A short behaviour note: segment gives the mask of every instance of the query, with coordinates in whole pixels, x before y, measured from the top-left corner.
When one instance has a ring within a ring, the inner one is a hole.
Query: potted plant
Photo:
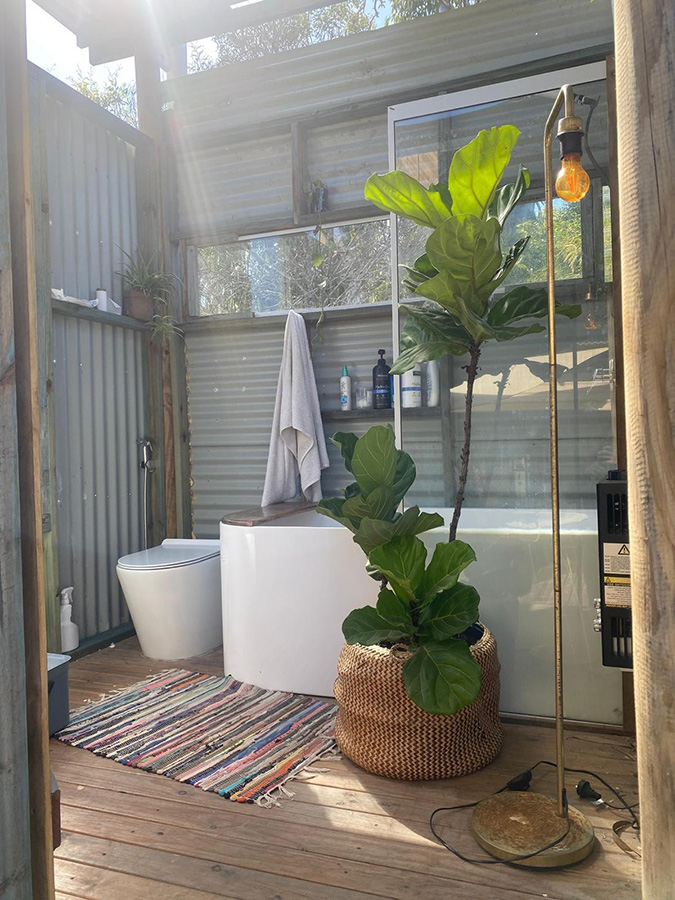
[[[117,273],[123,277],[125,285],[124,304],[124,314],[150,323],[155,315],[162,315],[162,311],[166,311],[170,297],[174,287],[174,275],[162,273],[155,269],[152,260],[147,261],[139,250],[134,258],[127,251],[122,251],[126,261],[123,270]]]
[[[349,526],[368,557],[370,574],[382,580],[377,605],[352,611],[343,624],[346,645],[340,657],[335,691],[339,706],[337,733],[344,754],[376,773],[405,778],[434,778],[468,773],[490,762],[502,742],[498,713],[499,669],[494,638],[478,618],[478,593],[457,579],[476,554],[456,537],[469,471],[473,393],[482,347],[487,340],[507,341],[546,329],[540,321],[548,313],[545,290],[520,285],[498,298],[493,297],[527,247],[528,238],[521,239],[504,254],[500,242],[505,221],[531,183],[528,171],[521,166],[514,182],[499,187],[520,132],[511,124],[485,130],[452,157],[447,184],[424,186],[401,170],[369,177],[364,195],[378,206],[432,230],[423,253],[407,271],[404,283],[424,303],[406,306],[400,353],[391,373],[401,374],[417,363],[449,356],[468,357],[463,446],[448,544],[436,546],[430,561],[419,534],[437,525],[415,507],[400,514],[395,510],[415,475],[384,429],[373,428],[363,437],[336,435],[345,463],[356,479],[339,498],[320,502],[318,510]],[[556,312],[569,317],[580,315],[580,306],[557,305]]]

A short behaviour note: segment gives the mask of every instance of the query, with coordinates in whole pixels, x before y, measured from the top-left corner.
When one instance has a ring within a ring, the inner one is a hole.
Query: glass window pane
[[[557,298],[562,303],[581,303],[583,313],[575,319],[557,318],[561,501],[563,506],[586,509],[595,507],[595,484],[616,464],[609,360],[610,328],[605,280],[611,278],[609,218],[607,106],[604,81],[578,86],[578,108],[585,124],[593,111],[584,161],[594,185],[586,199],[577,204],[554,203]],[[508,342],[484,342],[475,389],[469,480],[465,503],[467,507],[547,508],[550,504],[547,333],[539,333]],[[508,291],[514,284],[544,285],[546,278],[546,238],[543,202],[542,128],[556,93],[547,92],[401,121],[395,125],[396,165],[426,184],[446,182],[453,153],[482,130],[508,122],[522,131],[504,180],[514,180],[520,163],[529,168],[532,184],[525,198],[512,213],[502,234],[502,251],[529,234],[529,246],[498,293]],[[418,478],[406,501],[428,507],[445,508],[453,506],[464,436],[467,357],[441,360],[441,398],[438,406],[402,410],[402,444],[418,463]],[[402,221],[399,226],[398,263],[410,265],[422,253],[430,231]],[[404,303],[421,302],[402,287],[401,298]]]
[[[390,241],[388,220],[378,220],[298,233],[281,234],[200,249],[198,257],[199,299],[199,315],[251,312],[257,314],[280,312],[290,309],[316,309],[363,305],[390,301]]]

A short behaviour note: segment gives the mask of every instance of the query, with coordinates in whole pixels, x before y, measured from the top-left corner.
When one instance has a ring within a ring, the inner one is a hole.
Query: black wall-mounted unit
[[[630,563],[630,542],[628,524],[627,485],[625,469],[608,472],[608,478],[597,485],[597,496],[601,598],[599,610],[602,639],[603,665],[625,669],[632,669],[632,629]]]

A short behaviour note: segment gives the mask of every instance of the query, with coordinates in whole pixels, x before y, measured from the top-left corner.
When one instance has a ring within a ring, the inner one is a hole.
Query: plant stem
[[[461,454],[461,465],[454,510],[449,532],[449,541],[455,540],[467,482],[471,437],[471,423],[474,383],[476,378],[481,351],[479,345],[471,345],[470,350],[470,364],[465,367],[467,372],[467,387],[465,405],[464,430],[464,442]]]

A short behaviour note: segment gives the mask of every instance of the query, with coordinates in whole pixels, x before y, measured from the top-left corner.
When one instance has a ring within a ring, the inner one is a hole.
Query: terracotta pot
[[[482,685],[478,696],[473,703],[451,716],[432,715],[418,708],[406,694],[402,676],[405,659],[379,646],[345,645],[340,654],[334,691],[339,707],[336,729],[337,740],[343,754],[362,768],[379,775],[408,780],[425,780],[465,775],[484,767],[495,758],[501,747],[503,736],[499,713],[499,664],[495,638],[484,625],[482,637],[469,649],[482,668]]]
[[[147,322],[152,320],[152,318],[155,313],[155,308],[153,299],[141,291],[132,290],[125,293],[124,312],[125,315]]]

